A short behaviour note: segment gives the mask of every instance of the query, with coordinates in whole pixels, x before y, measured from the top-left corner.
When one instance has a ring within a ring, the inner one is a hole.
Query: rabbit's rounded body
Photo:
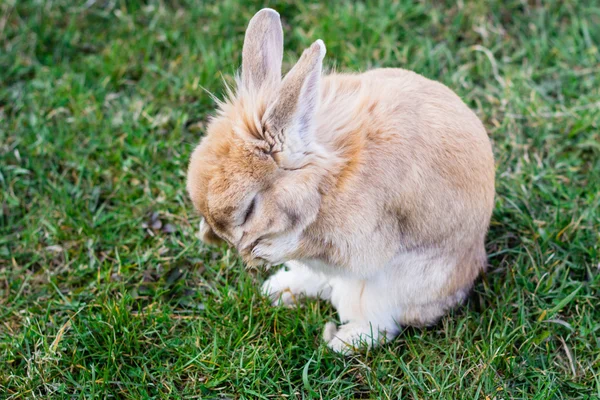
[[[447,87],[412,72],[396,69],[383,69],[357,75],[331,75],[323,79],[321,104],[316,119],[316,140],[332,154],[341,166],[334,169],[330,184],[324,188],[318,218],[305,231],[306,248],[300,256],[304,258],[310,254],[357,276],[367,277],[381,268],[400,252],[423,251],[430,248],[465,253],[467,243],[478,251],[475,276],[484,262],[483,243],[493,206],[494,188],[494,165],[490,143],[484,128],[473,112]]]
[[[463,300],[486,262],[484,241],[493,207],[494,191],[494,163],[490,142],[479,119],[450,88],[403,69],[379,69],[360,74],[334,74],[321,78],[321,61],[326,51],[320,40],[311,46],[281,83],[278,77],[281,60],[278,14],[264,9],[253,18],[247,32],[239,93],[221,105],[221,112],[211,123],[207,134],[192,156],[188,177],[188,191],[205,221],[201,231],[206,241],[223,238],[239,249],[248,263],[286,264],[287,269],[281,269],[265,282],[263,289],[276,302],[293,303],[299,295],[316,296],[331,300],[344,324],[339,329],[328,324],[323,334],[330,347],[344,352],[361,340],[376,342],[396,335],[399,325],[427,325],[433,323],[451,307]]]
[[[314,272],[314,279],[308,281],[311,287],[330,287],[327,296],[339,312],[341,321],[363,320],[387,329],[389,335],[397,331],[396,324],[423,326],[434,322],[450,308],[463,300],[486,262],[484,241],[493,206],[494,192],[494,164],[490,142],[483,126],[474,113],[447,87],[410,71],[398,69],[380,69],[357,75],[329,75],[322,80],[321,105],[316,117],[316,139],[343,164],[324,191],[318,217],[305,231],[295,258],[309,269],[298,268],[294,262],[274,280],[265,284],[265,289],[277,296],[290,287],[277,281],[301,282]]]

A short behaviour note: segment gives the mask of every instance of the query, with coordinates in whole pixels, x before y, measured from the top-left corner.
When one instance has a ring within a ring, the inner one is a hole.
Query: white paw
[[[261,291],[264,295],[270,298],[271,302],[273,306],[281,305],[290,306],[290,307],[296,305],[300,294],[296,294],[292,293],[291,289],[286,285],[282,285],[280,281],[272,277],[263,283]]]
[[[323,337],[329,347],[336,352],[346,355],[350,355],[362,348],[369,348],[374,347],[385,342],[387,338],[386,334],[378,330],[368,322],[350,322],[342,325],[338,328],[334,323],[330,322],[325,325],[323,333]]]
[[[262,293],[270,298],[273,305],[282,305],[291,306],[296,305],[303,296],[314,297],[329,295],[330,289],[325,278],[320,275],[313,272],[307,268],[294,262],[287,262],[288,269],[282,268],[265,281],[262,287]]]
[[[280,305],[292,306],[296,304],[298,296],[293,293],[292,292],[289,285],[277,273],[265,281],[262,286],[261,292],[266,296],[270,298],[273,306]]]

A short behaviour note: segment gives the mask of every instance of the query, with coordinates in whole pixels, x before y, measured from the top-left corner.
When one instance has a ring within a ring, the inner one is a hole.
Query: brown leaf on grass
[[[159,212],[155,211],[150,213],[147,220],[140,225],[147,231],[150,236],[154,236],[157,232],[158,233],[172,234],[176,232],[176,228],[173,224],[166,222]]]
[[[166,233],[170,234],[175,232],[176,230],[175,226],[172,224],[168,223],[164,225],[162,229],[163,232]]]
[[[161,229],[162,227],[162,221],[159,219],[155,219],[157,220],[153,221],[151,226],[153,230],[157,231]]]
[[[176,267],[171,269],[167,274],[165,278],[165,281],[168,286],[172,285],[179,280],[185,275],[185,273],[184,269],[178,266]]]

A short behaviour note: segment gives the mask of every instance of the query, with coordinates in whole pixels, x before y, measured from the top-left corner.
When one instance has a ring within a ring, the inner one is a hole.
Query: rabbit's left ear
[[[285,157],[295,159],[294,153],[300,154],[305,152],[306,148],[311,144],[314,132],[315,115],[319,104],[320,90],[320,83],[323,59],[326,53],[326,49],[322,40],[317,40],[307,49],[303,53],[300,59],[285,77],[275,99],[266,110],[262,120],[265,128],[265,139],[270,146],[273,153],[283,152]]]
[[[283,54],[283,32],[279,14],[275,11],[269,8],[265,8],[256,13],[249,23],[245,36],[242,57],[242,85],[251,92],[255,92],[264,86],[276,87],[281,81],[281,69]]]

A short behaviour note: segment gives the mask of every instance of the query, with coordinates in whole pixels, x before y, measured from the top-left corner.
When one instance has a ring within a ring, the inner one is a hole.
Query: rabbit
[[[276,304],[293,305],[303,296],[329,300],[338,313],[341,325],[330,322],[323,328],[323,338],[330,348],[345,355],[392,340],[404,326],[424,327],[436,323],[448,310],[462,303],[488,261],[484,244],[494,204],[495,168],[491,143],[482,122],[449,87],[407,70],[387,68],[360,73],[332,73],[322,77],[322,65],[327,49],[321,39],[309,46],[282,80],[283,32],[278,12],[263,8],[249,21],[243,45],[241,72],[224,100],[218,100],[218,111],[208,124],[206,133],[190,157],[186,188],[196,210],[201,214],[200,235],[203,242],[217,244],[224,241],[237,249],[247,266],[283,266],[262,285],[262,292]]]

